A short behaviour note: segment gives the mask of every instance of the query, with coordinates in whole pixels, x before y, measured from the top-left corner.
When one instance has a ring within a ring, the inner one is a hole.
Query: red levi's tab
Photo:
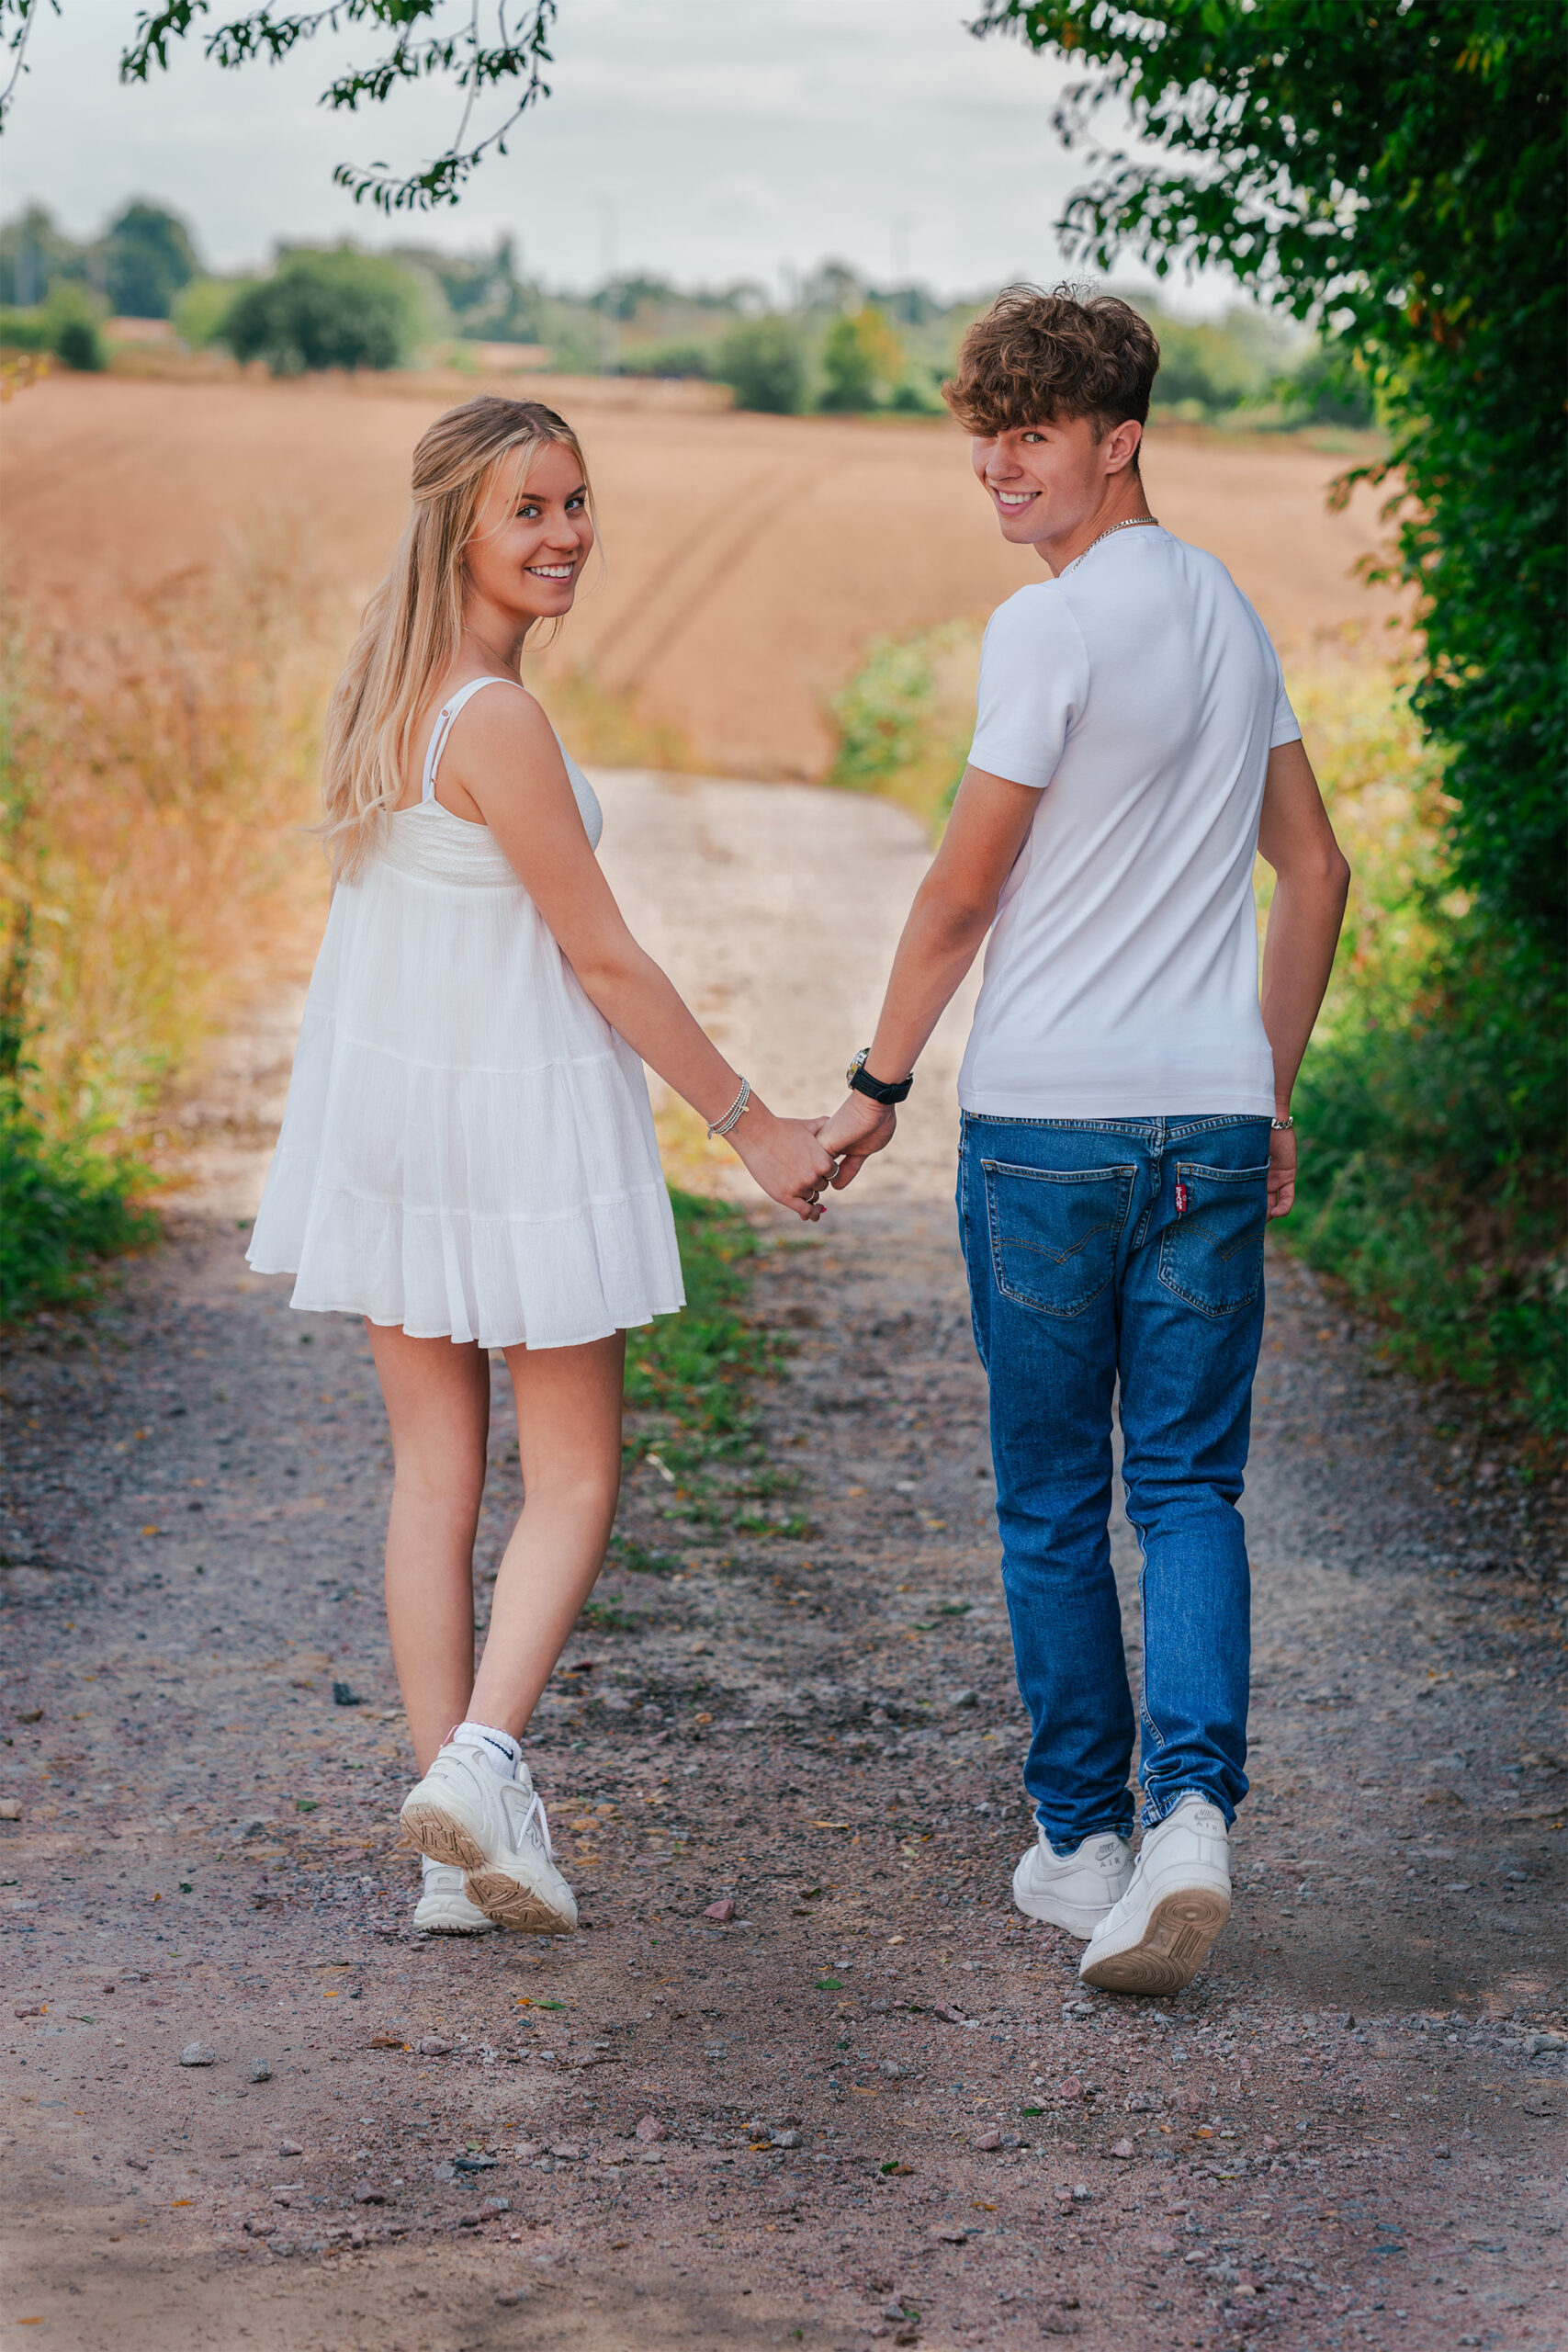
[[[1185,1215],[1188,1209],[1190,1197],[1188,1185],[1183,1182],[1179,1182],[1176,1186],[1175,1198],[1178,1216]]]

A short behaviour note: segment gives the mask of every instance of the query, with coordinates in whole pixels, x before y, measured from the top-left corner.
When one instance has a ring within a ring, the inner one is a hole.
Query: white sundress
[[[429,743],[420,803],[390,815],[380,848],[334,894],[310,985],[279,1139],[246,1255],[258,1272],[296,1272],[293,1307],[357,1314],[415,1336],[544,1349],[586,1343],[683,1306],[678,1253],[641,1060],[592,1004],[488,827],[457,818],[434,797],[437,767],[454,720],[473,694],[502,680],[484,676],[465,685],[441,708]],[[562,749],[591,847],[598,847],[603,817],[592,786]]]

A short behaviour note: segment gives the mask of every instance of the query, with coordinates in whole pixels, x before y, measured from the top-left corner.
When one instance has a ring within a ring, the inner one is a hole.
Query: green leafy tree
[[[333,368],[387,369],[410,357],[421,327],[421,289],[408,271],[393,261],[344,247],[331,252],[299,251],[284,254],[273,275],[241,292],[223,319],[222,336],[239,360],[264,359],[276,376]]]
[[[87,249],[62,232],[46,209],[33,204],[0,228],[0,304],[28,309],[45,301],[53,285],[63,279],[85,285],[88,275]]]
[[[1419,594],[1427,662],[1416,704],[1426,725],[1451,747],[1453,874],[1487,910],[1560,956],[1564,917],[1562,399],[1564,50],[1560,8],[1542,0],[1142,0],[1135,13],[1089,0],[1003,0],[981,19],[1089,70],[1057,116],[1069,143],[1087,141],[1106,100],[1119,98],[1155,153],[1111,153],[1066,214],[1079,250],[1102,263],[1129,247],[1163,274],[1183,261],[1227,265],[1241,281],[1303,319],[1321,320],[1371,378],[1393,438],[1386,467],[1406,489],[1397,560]]]
[[[800,408],[807,385],[805,355],[799,332],[789,320],[774,313],[739,322],[721,341],[713,365],[717,379],[731,386],[739,408],[768,413],[792,414]]]
[[[115,314],[127,317],[168,318],[180,291],[199,275],[200,266],[188,230],[176,216],[150,204],[137,200],[129,205],[110,227],[101,243],[101,284]]]
[[[164,69],[187,37],[197,35],[205,57],[221,68],[239,69],[258,62],[277,63],[321,31],[352,26],[380,28],[387,44],[380,54],[333,77],[321,96],[323,106],[351,114],[384,102],[405,85],[439,78],[452,84],[461,105],[451,139],[429,164],[400,175],[382,164],[337,165],[333,181],[387,212],[456,202],[467,179],[487,153],[505,153],[507,135],[528,107],[549,93],[544,78],[558,0],[525,0],[511,24],[504,7],[496,13],[496,40],[487,40],[479,7],[466,0],[344,0],[302,10],[262,5],[214,25],[211,0],[154,0],[141,10],[119,63],[122,82],[143,81]],[[26,68],[28,38],[40,14],[62,0],[0,0],[0,47],[10,49],[11,69],[0,89],[0,121],[15,103]],[[501,119],[481,130],[476,120],[487,99],[499,99]]]
[[[820,404],[824,410],[847,413],[867,412],[890,396],[905,368],[903,345],[884,311],[869,304],[856,312],[835,318],[824,340],[821,359],[824,386]]]

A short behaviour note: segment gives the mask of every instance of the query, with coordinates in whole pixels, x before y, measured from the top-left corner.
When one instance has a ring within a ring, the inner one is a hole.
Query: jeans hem
[[[1168,1792],[1145,1788],[1139,1814],[1139,1826],[1146,1831],[1158,1826],[1173,1813],[1186,1796],[1194,1794],[1222,1812],[1228,1830],[1235,1826],[1237,1807],[1222,1791],[1189,1782]]]

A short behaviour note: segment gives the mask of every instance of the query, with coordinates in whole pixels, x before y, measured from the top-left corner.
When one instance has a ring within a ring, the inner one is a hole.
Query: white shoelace
[[[519,1842],[526,1833],[530,1824],[536,1815],[542,1835],[542,1841],[547,1857],[553,1864],[553,1849],[547,1813],[542,1800],[536,1791],[533,1794],[531,1803],[523,1819],[519,1832]]]

